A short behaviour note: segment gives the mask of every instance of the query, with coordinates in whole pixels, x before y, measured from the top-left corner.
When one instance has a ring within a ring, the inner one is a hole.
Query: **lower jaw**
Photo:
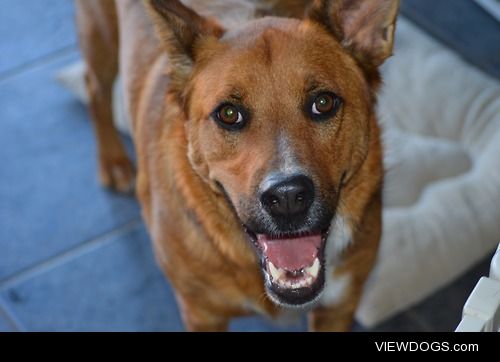
[[[270,281],[266,281],[265,285],[266,291],[270,299],[276,304],[280,306],[290,308],[305,309],[316,304],[321,297],[324,288],[325,278],[324,268],[323,267],[315,282],[310,287],[298,288],[297,289],[283,288]]]
[[[309,277],[306,275],[298,281],[290,281],[291,286],[285,287],[282,282],[275,282],[268,270],[268,261],[263,259],[261,264],[265,280],[265,286],[266,292],[270,299],[276,304],[280,306],[289,308],[306,309],[315,305],[321,297],[325,286],[325,269],[324,254],[326,237],[321,249],[318,253],[317,258],[319,265],[319,269],[315,277],[309,282],[303,281]],[[299,286],[306,283],[306,286]]]
[[[306,309],[315,305],[321,297],[325,286],[325,266],[324,253],[329,232],[329,229],[321,233],[322,235],[322,243],[321,247],[318,251],[317,258],[319,260],[320,266],[317,275],[311,283],[307,283],[307,287],[295,287],[291,288],[285,287],[274,282],[268,270],[268,262],[257,244],[257,239],[255,234],[246,229],[246,231],[261,258],[261,266],[265,281],[265,286],[266,292],[271,301],[282,307],[300,309]]]

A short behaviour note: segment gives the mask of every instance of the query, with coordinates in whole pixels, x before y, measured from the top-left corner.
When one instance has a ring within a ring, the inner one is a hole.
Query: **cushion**
[[[455,279],[493,250],[500,238],[500,83],[466,63],[457,55],[402,18],[398,25],[395,54],[383,67],[385,85],[379,101],[379,116],[385,132],[387,179],[385,189],[385,198],[383,237],[377,265],[367,284],[357,316],[362,325],[371,326],[409,307]]]

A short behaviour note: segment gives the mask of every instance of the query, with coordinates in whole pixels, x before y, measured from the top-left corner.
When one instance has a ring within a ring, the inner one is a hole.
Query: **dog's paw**
[[[104,159],[100,159],[99,174],[99,178],[102,185],[121,193],[125,193],[129,194],[133,192],[135,187],[135,170],[133,165],[129,158],[125,155],[122,156]]]

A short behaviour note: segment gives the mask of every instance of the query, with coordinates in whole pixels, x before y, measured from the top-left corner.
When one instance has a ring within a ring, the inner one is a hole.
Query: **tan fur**
[[[353,231],[353,240],[336,269],[337,275],[349,274],[352,280],[348,293],[340,305],[318,308],[311,313],[311,330],[348,330],[365,281],[374,263],[381,231],[381,187],[383,171],[379,130],[374,112],[374,94],[380,82],[376,68],[392,51],[392,40],[375,50],[342,45],[344,39],[335,39],[328,25],[316,20],[321,1],[316,1],[310,13],[310,20],[282,20],[275,18],[261,20],[255,27],[224,42],[217,41],[224,31],[215,18],[226,26],[232,21],[223,17],[239,6],[248,10],[248,15],[282,14],[299,18],[306,10],[307,1],[261,1],[254,5],[245,0],[188,2],[201,16],[174,1],[96,0],[77,0],[81,46],[87,63],[92,115],[96,125],[102,182],[123,191],[132,180],[131,166],[111,124],[110,109],[111,86],[120,65],[129,113],[133,121],[133,135],[138,160],[136,189],[153,243],[158,262],[173,285],[188,330],[224,330],[230,318],[257,312],[273,317],[282,311],[266,297],[257,257],[241,227],[241,222],[263,176],[280,163],[279,138],[284,136],[293,147],[294,156],[314,174],[321,194],[330,203],[335,203],[335,190],[342,188],[340,202]],[[311,81],[332,87],[342,96],[346,103],[334,121],[312,127],[310,122],[298,108]],[[252,123],[243,136],[221,132],[207,117],[218,100],[234,93],[253,106]],[[221,191],[219,185],[223,184],[232,206]]]

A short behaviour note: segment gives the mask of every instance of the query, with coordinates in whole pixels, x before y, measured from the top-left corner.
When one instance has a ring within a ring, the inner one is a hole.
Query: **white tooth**
[[[315,258],[314,262],[312,266],[308,268],[306,268],[306,272],[311,276],[314,278],[316,278],[318,274],[320,267],[320,263],[318,258]]]
[[[284,271],[281,269],[280,268],[276,268],[272,262],[270,261],[269,260],[268,267],[269,265],[269,270],[272,277],[275,281],[279,280],[282,275],[283,275]]]

